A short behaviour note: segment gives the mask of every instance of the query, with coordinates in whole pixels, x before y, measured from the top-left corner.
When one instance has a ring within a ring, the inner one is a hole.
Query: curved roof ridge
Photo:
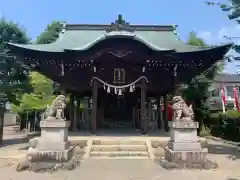
[[[136,25],[132,25],[131,23],[130,27],[134,28],[135,31],[168,31],[174,31],[176,29],[177,25],[140,25],[142,24]],[[76,30],[106,30],[111,25],[107,24],[66,24],[66,29],[67,31]]]
[[[219,45],[208,47],[202,48],[193,50],[193,51],[188,52],[188,53],[192,53],[204,51],[213,50],[217,48],[227,48],[229,51],[230,47],[231,49],[232,43],[226,43],[224,44]],[[181,54],[182,53],[186,53],[184,52],[177,52],[175,53]],[[197,46],[195,47],[199,47],[201,46]]]
[[[103,41],[109,38],[127,38],[132,39],[144,44],[144,45],[153,50],[158,51],[166,51],[175,50],[173,49],[168,49],[160,47],[146,40],[142,37],[141,36],[136,34],[132,32],[122,31],[112,31],[114,32],[109,32],[104,34],[100,36],[96,39],[83,46],[81,46],[74,48],[65,49],[65,50],[82,51],[87,50],[91,48],[102,41]]]

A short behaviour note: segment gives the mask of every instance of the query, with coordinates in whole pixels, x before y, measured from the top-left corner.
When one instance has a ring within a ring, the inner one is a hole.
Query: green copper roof
[[[147,46],[152,50],[159,51],[174,50],[178,52],[183,52],[194,51],[202,48],[200,47],[190,46],[182,42],[178,37],[175,32],[175,26],[166,26],[134,25],[130,25],[120,18],[110,25],[73,25],[66,25],[56,41],[56,42],[49,44],[32,44],[26,45],[9,43],[9,45],[16,47],[33,50],[39,51],[52,52],[63,52],[66,50],[74,50],[83,51],[88,49],[95,45],[95,44],[108,38],[129,38],[134,40],[139,41]]]

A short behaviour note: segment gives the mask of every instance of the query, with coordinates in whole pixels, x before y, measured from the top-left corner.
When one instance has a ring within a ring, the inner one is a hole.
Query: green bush
[[[239,129],[240,125],[240,113],[234,110],[229,110],[224,113],[220,112],[221,113],[214,113],[209,116],[210,124],[209,126],[211,130],[211,134],[215,136],[218,136],[228,140],[236,141],[240,141],[240,133]]]
[[[228,119],[232,119],[239,120],[240,118],[240,112],[238,112],[234,110],[229,110],[228,112],[227,110],[225,114],[224,114]]]

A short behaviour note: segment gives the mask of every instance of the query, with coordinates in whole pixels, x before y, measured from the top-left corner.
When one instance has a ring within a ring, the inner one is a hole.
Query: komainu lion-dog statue
[[[66,107],[66,96],[64,95],[58,95],[54,101],[52,102],[51,106],[49,106],[46,110],[44,114],[44,120],[48,119],[53,118],[61,120],[66,120],[66,119],[64,115],[64,110]]]
[[[188,106],[187,105],[184,100],[181,96],[174,96],[173,99],[173,103],[172,107],[173,111],[173,121],[193,121],[194,119],[194,112],[192,108],[192,105]]]

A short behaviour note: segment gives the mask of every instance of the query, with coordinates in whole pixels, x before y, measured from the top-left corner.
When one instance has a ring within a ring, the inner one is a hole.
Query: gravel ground
[[[91,180],[158,180],[179,180],[180,178],[183,180],[210,180],[214,179],[219,180],[240,180],[240,154],[238,149],[231,145],[212,140],[208,140],[208,144],[209,152],[208,156],[210,160],[216,161],[220,166],[218,170],[200,171],[202,170],[169,170],[163,169],[160,165],[149,160],[101,160],[87,159],[78,167],[72,171],[60,171],[52,174],[48,173],[19,172],[15,170],[17,162],[16,160],[0,158],[0,168],[1,180],[24,180],[28,179],[41,180],[52,180],[56,179],[61,180],[74,180],[78,179]],[[16,150],[25,148],[27,144],[18,140],[13,141],[9,144],[5,143],[0,149],[0,156],[10,153],[23,154],[25,150]],[[9,138],[5,138],[11,140],[10,136]]]
[[[240,179],[240,171],[236,168],[238,167],[232,168],[221,169],[214,171],[184,170],[178,170],[170,171],[163,169],[157,164],[149,160],[99,160],[87,159],[76,169],[72,171],[60,171],[52,174],[48,173],[41,173],[25,172],[17,173],[14,168],[14,166],[8,167],[4,167],[0,168],[1,180],[23,180],[28,179],[43,180],[52,180],[56,179],[63,180],[74,180],[78,179],[91,180],[152,180],[163,180],[168,179],[175,180],[179,180],[179,176],[180,178],[186,180],[210,180],[214,179],[219,180],[235,180]],[[240,167],[239,163],[234,165]]]

